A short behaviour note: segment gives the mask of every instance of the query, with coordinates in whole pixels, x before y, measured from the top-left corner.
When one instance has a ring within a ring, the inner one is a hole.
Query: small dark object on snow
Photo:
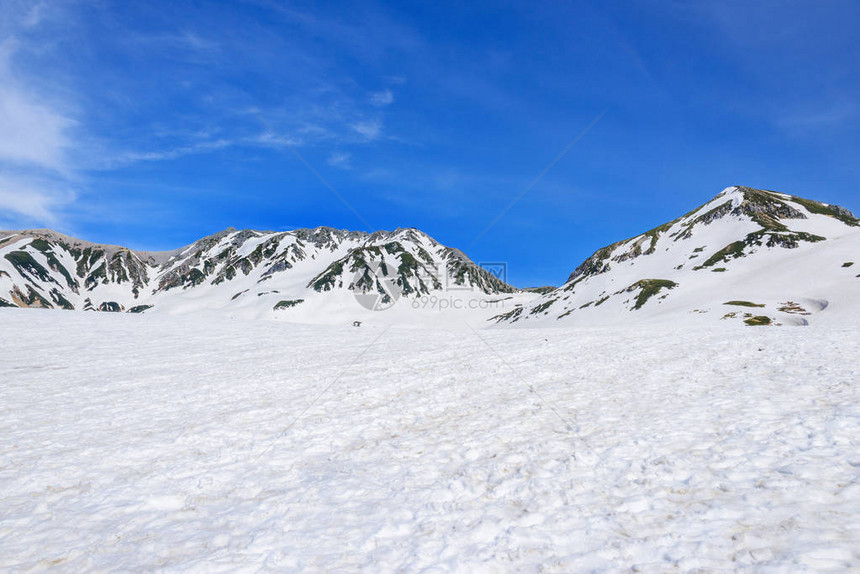
[[[361,321],[355,321],[352,323],[354,327],[360,327],[361,325]]]

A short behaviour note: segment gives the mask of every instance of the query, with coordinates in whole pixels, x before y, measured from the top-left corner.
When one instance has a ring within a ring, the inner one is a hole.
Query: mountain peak
[[[542,296],[527,306],[497,317],[502,322],[532,321],[546,317],[568,321],[620,320],[628,311],[640,316],[683,307],[669,304],[684,297],[702,307],[728,283],[738,290],[737,300],[756,301],[750,293],[773,301],[783,292],[783,302],[817,298],[819,280],[833,276],[834,285],[855,284],[857,278],[845,271],[853,264],[850,246],[860,253],[860,222],[845,208],[774,191],[730,185],[706,203],[678,218],[639,235],[599,249],[576,268],[563,286]],[[780,308],[792,309],[793,305],[778,305],[772,321],[796,322],[800,319],[785,317]],[[805,271],[789,262],[801,257],[811,257],[810,264],[816,271]],[[817,258],[831,261],[819,271]],[[769,283],[769,275],[783,277],[782,282]]]
[[[433,296],[441,300],[442,291],[452,286],[478,299],[517,291],[463,256],[452,257],[453,249],[441,245],[417,228],[399,228],[394,231],[359,232],[323,227],[276,232],[229,228],[200,239],[180,249],[155,256],[121,247],[93,244],[47,230],[30,230],[0,235],[0,306],[7,306],[141,312],[155,307],[172,313],[198,309],[227,309],[247,315],[308,316],[313,322],[320,313],[311,310],[331,305],[354,309],[357,295],[380,293],[389,288],[397,289],[405,299]]]

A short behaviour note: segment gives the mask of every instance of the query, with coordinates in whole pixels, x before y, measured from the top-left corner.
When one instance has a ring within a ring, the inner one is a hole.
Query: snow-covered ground
[[[860,327],[740,327],[724,323],[703,327],[644,326],[612,329],[424,330],[369,325],[359,328],[242,321],[192,315],[180,317],[0,309],[0,569],[227,571],[497,571],[682,570],[841,571],[860,567],[860,378]]]

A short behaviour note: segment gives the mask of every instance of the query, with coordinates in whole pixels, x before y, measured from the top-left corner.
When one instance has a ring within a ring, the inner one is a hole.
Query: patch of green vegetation
[[[102,262],[100,265],[90,272],[85,281],[85,285],[88,290],[94,289],[101,279],[105,284],[107,281],[106,262]]]
[[[575,280],[564,287],[565,292],[566,291],[573,291],[574,287],[579,283],[585,279],[586,279],[586,275],[582,275]]]
[[[597,275],[609,270],[609,266],[606,262],[615,248],[629,240],[619,242],[600,249],[593,254],[575,269],[573,273],[568,278],[568,282],[573,281],[564,289],[572,290],[576,283],[590,276]]]
[[[732,206],[732,201],[727,201],[711,209],[705,213],[686,223],[674,234],[676,242],[680,239],[685,239],[691,236],[692,230],[697,223],[710,224],[713,220],[723,216],[731,210]],[[702,207],[683,217],[683,219],[690,216]]]
[[[17,308],[17,305],[13,305],[15,304],[9,302],[2,298],[0,298],[0,308],[6,307],[13,308]]]
[[[778,212],[781,210],[785,213],[790,213],[796,211],[785,203],[766,192],[749,188],[744,188],[744,198],[750,204],[758,206],[764,211],[748,209],[745,212],[752,220],[760,225],[764,230],[780,232],[788,231],[788,227],[783,224],[774,216],[766,211]]]
[[[744,320],[744,323],[749,326],[762,326],[771,325],[772,321],[770,317],[764,316],[754,316],[748,318]]]
[[[343,272],[343,264],[342,260],[338,260],[329,265],[327,269],[313,280],[311,281],[310,286],[317,292],[327,291],[334,288],[336,282]]]
[[[676,288],[678,284],[670,280],[658,279],[643,279],[628,287],[626,291],[632,291],[638,288],[641,289],[636,299],[633,310],[638,310],[652,297],[660,292],[664,288],[671,289]]]
[[[274,305],[273,309],[277,311],[294,307],[304,302],[304,299],[297,299],[295,300],[284,300],[280,301]]]
[[[594,303],[594,301],[590,301],[580,306],[579,309],[584,309],[590,306]]]
[[[540,287],[531,287],[523,288],[522,291],[525,292],[535,293],[543,295],[543,294],[547,294],[557,289],[552,286],[542,286]]]
[[[35,290],[31,287],[27,285],[27,295],[25,295],[16,287],[14,292],[20,299],[23,306],[28,307],[33,307],[50,309],[52,307],[51,303]]]
[[[855,262],[846,262],[842,264],[842,267],[845,268],[851,267],[854,263]]]
[[[654,253],[656,250],[656,244],[661,234],[667,231],[672,227],[672,223],[667,223],[642,234],[650,239],[650,244],[648,249],[644,253],[644,255],[648,255]]]
[[[130,313],[137,314],[145,312],[145,311],[154,307],[154,305],[141,305],[130,308],[127,312]]]
[[[405,251],[400,254],[400,264],[398,268],[398,272],[402,273],[408,270],[415,270],[418,266],[418,262],[413,255]]]
[[[60,273],[64,278],[70,288],[76,289],[78,285],[77,281],[73,279],[68,271],[60,262],[52,252],[46,252],[45,256],[51,269],[52,269]]]
[[[737,314],[736,312],[730,312],[721,317],[721,320],[727,319],[734,318],[738,315]]]
[[[608,295],[600,299],[595,302],[595,307],[600,305],[608,300],[611,297]]]
[[[531,310],[530,314],[535,314],[540,313],[545,311],[557,301],[557,299],[551,299],[546,302],[536,306]]]
[[[712,266],[717,263],[727,261],[731,258],[743,257],[743,251],[747,244],[745,241],[736,241],[724,247],[709,257],[699,268]]]
[[[414,277],[418,277],[419,271],[419,263],[417,259],[407,251],[403,250],[402,246],[399,242],[395,242],[396,246],[403,251],[400,252],[400,264],[398,265],[397,272],[399,279],[398,284],[401,286],[402,294],[407,296],[416,291],[410,282],[409,278]],[[461,277],[466,273],[466,269],[460,269]],[[419,277],[417,282],[422,283]],[[398,252],[395,249],[394,253]]]
[[[49,242],[42,238],[36,238],[31,241],[29,245],[35,249],[43,253],[51,250],[52,246]]]
[[[723,303],[723,305],[741,306],[746,307],[765,307],[765,304],[759,304],[748,301],[740,300],[734,300]]]
[[[74,310],[74,305],[70,302],[55,288],[51,292],[51,297],[57,305],[66,310]]]
[[[703,245],[702,247],[698,247],[693,250],[694,253],[700,253],[704,251],[705,247]]]
[[[709,257],[702,265],[694,267],[694,270],[710,267],[721,262],[727,262],[731,259],[739,258],[744,256],[744,249],[748,246],[760,246],[764,244],[768,247],[797,248],[800,241],[813,243],[827,240],[826,238],[805,232],[794,232],[782,233],[764,229],[749,234],[741,241],[734,242],[726,246]]]
[[[573,313],[574,309],[571,308],[563,313],[557,317],[557,321],[559,319],[561,319]]]
[[[766,244],[768,247],[781,246],[789,248],[797,247],[798,242],[804,241],[812,243],[826,241],[825,237],[820,236],[804,232],[793,232],[786,234],[769,234],[767,243]]]
[[[860,220],[851,216],[849,212],[836,206],[828,205],[818,202],[794,196],[791,196],[791,201],[800,204],[808,211],[812,213],[829,216],[839,220],[848,225],[853,226],[860,226]]]
[[[511,310],[502,314],[491,317],[489,320],[495,319],[497,323],[507,320],[509,320],[513,323],[520,319],[524,308],[522,306],[518,306]]]
[[[104,251],[100,249],[94,249],[91,247],[86,247],[80,254],[80,258],[78,259],[76,272],[78,277],[84,278],[88,269],[89,269],[104,255]]]
[[[727,269],[723,267],[718,267],[720,268],[715,268],[710,271],[714,272],[726,272],[727,270]]]
[[[55,282],[46,269],[40,264],[28,253],[24,251],[14,251],[6,254],[5,258],[23,275],[30,275],[46,282]]]
[[[99,305],[98,311],[105,312],[121,312],[123,308],[119,303],[111,301],[107,301],[109,302],[104,302]]]
[[[790,314],[809,315],[812,314],[803,307],[797,303],[792,301],[788,301],[782,304],[777,310]]]

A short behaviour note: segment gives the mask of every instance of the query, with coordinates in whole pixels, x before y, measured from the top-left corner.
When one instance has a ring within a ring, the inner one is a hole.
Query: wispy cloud
[[[76,199],[76,192],[65,182],[25,175],[19,176],[0,175],[0,228],[15,228],[45,225],[53,225],[61,219],[59,213]]]
[[[13,38],[8,38],[0,44],[0,162],[9,162],[17,165],[34,166],[60,171],[66,169],[66,154],[72,143],[69,130],[77,123],[48,102],[42,101],[36,93],[17,79],[12,71],[11,61],[18,47],[18,42]]]
[[[43,1],[39,1],[32,5],[23,20],[22,24],[26,27],[33,27],[38,25],[42,20],[47,9],[47,4]]]
[[[24,78],[15,73],[14,60],[21,47],[20,41],[10,34],[0,44],[0,168],[3,172],[0,176],[0,225],[7,227],[52,224],[58,221],[60,211],[75,200],[76,194],[71,190],[74,173],[70,167],[69,154],[74,145],[72,130],[78,123],[64,111],[62,105],[43,96]],[[40,5],[35,5],[26,16],[23,25],[34,26],[41,20]]]
[[[385,91],[376,92],[371,95],[370,100],[371,104],[377,107],[384,107],[389,105],[394,102],[394,96],[391,90],[383,90]]]
[[[351,166],[352,155],[347,152],[333,152],[327,159],[327,164],[332,167],[343,169],[351,169],[352,165]]]
[[[378,120],[369,120],[367,121],[361,121],[353,123],[351,127],[354,131],[364,138],[369,141],[377,140],[382,135],[382,123]]]
[[[204,141],[178,147],[146,152],[128,152],[108,159],[104,165],[104,169],[113,169],[124,166],[141,162],[164,161],[174,160],[186,156],[207,153],[228,147],[236,143],[224,138],[207,141]]]
[[[93,198],[115,193],[102,184],[110,170],[122,170],[136,164],[178,161],[185,157],[236,148],[237,157],[256,156],[260,148],[314,147],[334,169],[352,170],[354,148],[392,137],[384,133],[385,108],[396,101],[391,87],[403,78],[375,78],[376,91],[369,90],[353,78],[345,76],[311,45],[273,33],[268,26],[253,20],[244,22],[256,31],[255,42],[224,33],[210,19],[179,18],[165,26],[138,27],[131,17],[135,13],[104,6],[94,11],[92,2],[10,1],[0,26],[0,225],[17,227],[65,224],[97,208]],[[409,32],[379,14],[371,14],[384,33],[369,33],[365,28],[307,14],[283,14],[306,33],[332,38],[360,59],[368,61],[382,57],[388,48],[407,49],[416,42]],[[275,55],[292,77],[309,78],[285,93],[266,89]],[[261,89],[238,88],[234,79],[239,73],[261,78]],[[82,42],[88,46],[77,60],[67,60],[68,48]],[[263,126],[254,114],[263,115],[271,125]],[[183,16],[196,14],[189,8]]]

